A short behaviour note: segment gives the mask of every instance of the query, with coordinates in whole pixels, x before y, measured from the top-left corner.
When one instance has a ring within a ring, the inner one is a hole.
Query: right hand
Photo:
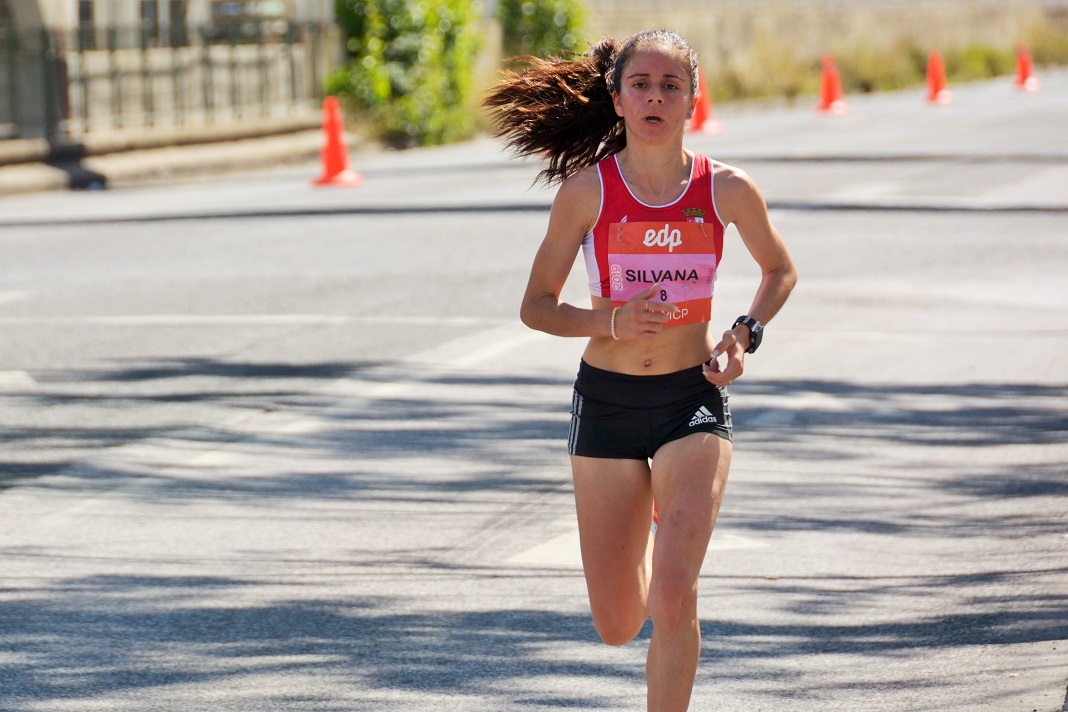
[[[720,342],[714,347],[709,360],[703,366],[703,372],[706,379],[710,382],[722,388],[728,385],[742,375],[744,368],[745,349],[749,342],[748,338],[749,332],[747,327],[741,325],[725,332]],[[727,362],[724,366],[718,361],[719,355],[727,353]],[[744,345],[739,339],[740,335],[745,338]]]
[[[671,318],[671,314],[679,311],[679,307],[673,304],[655,299],[660,290],[659,283],[654,283],[649,288],[634,296],[616,311],[615,327],[616,335],[623,339],[651,339],[661,332]]]

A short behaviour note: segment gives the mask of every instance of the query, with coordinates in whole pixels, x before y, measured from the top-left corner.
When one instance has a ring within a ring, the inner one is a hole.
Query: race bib
[[[684,222],[625,222],[610,224],[607,252],[612,305],[621,306],[654,283],[658,283],[660,292],[652,298],[676,305],[681,310],[672,316],[668,326],[708,322],[711,318],[711,308],[717,265],[716,245],[711,230],[706,234],[704,223]]]

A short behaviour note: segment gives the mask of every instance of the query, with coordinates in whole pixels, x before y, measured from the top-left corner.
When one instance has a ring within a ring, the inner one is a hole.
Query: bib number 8
[[[661,290],[660,293],[660,300],[664,302],[668,302],[668,296],[666,290]]]

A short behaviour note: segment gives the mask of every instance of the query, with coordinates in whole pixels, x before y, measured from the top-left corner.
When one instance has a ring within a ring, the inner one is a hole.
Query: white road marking
[[[5,292],[0,292],[0,305],[15,302],[27,300],[29,295],[23,291],[9,291]]]
[[[508,334],[495,342],[491,342],[462,355],[457,355],[448,362],[449,366],[460,368],[477,366],[497,359],[507,353],[546,337],[546,334],[523,327],[521,332]]]
[[[505,563],[527,566],[540,566],[578,568],[582,567],[577,524],[573,525],[568,531],[551,538],[526,550],[505,559]],[[706,556],[706,564],[713,552],[740,549],[761,548],[769,545],[754,539],[716,529],[713,534]]]
[[[0,392],[9,392],[33,390],[37,387],[37,383],[30,374],[24,371],[13,370],[11,371],[0,371]]]
[[[505,559],[505,563],[535,566],[561,566],[582,568],[579,540],[579,533],[577,527],[575,529],[553,537],[526,550]]]
[[[0,326],[63,326],[80,325],[126,327],[144,327],[159,326],[166,327],[187,326],[191,327],[218,326],[339,326],[351,325],[440,326],[457,328],[490,327],[511,323],[507,320],[464,316],[427,316],[423,315],[401,316],[366,316],[315,314],[150,314],[138,315],[48,317],[12,317],[0,318]]]
[[[345,377],[324,383],[320,391],[325,394],[348,395],[370,400],[403,395],[424,387],[426,382],[459,368],[471,368],[500,357],[508,351],[549,336],[540,332],[532,332],[519,322],[468,317],[425,317],[403,318],[367,317],[377,323],[428,324],[484,328],[411,355],[379,370],[381,382]],[[242,440],[219,445],[210,444],[204,449],[177,438],[158,438],[111,448],[97,457],[87,459],[88,465],[101,464],[115,470],[142,473],[148,465],[160,476],[185,467],[222,467],[234,464],[233,454],[227,450]],[[231,419],[224,424],[231,432],[248,434],[250,440],[266,435],[306,435],[321,432],[336,425],[328,419],[275,412],[254,412]],[[40,520],[52,524],[74,515],[82,515],[121,496],[126,497],[138,492],[148,492],[159,483],[158,478],[141,476],[55,511]],[[360,317],[330,317],[356,323]],[[285,319],[301,315],[278,315]],[[359,377],[367,379],[370,375],[366,372]],[[83,465],[78,463],[68,473]]]
[[[852,406],[843,398],[836,397],[832,394],[804,392],[799,394],[786,393],[777,395],[772,399],[751,398],[748,407],[755,409],[767,404],[770,409],[749,419],[750,425],[765,427],[778,427],[792,425],[797,421],[802,413],[821,412],[846,412]]]
[[[517,322],[508,322],[494,328],[483,330],[447,341],[439,345],[396,361],[395,367],[404,370],[405,377],[391,377],[381,382],[376,383],[354,378],[341,379],[328,385],[327,390],[332,393],[374,399],[402,397],[420,389],[425,382],[441,375],[443,370],[474,368],[499,358],[507,352],[550,337],[542,332],[533,331]]]

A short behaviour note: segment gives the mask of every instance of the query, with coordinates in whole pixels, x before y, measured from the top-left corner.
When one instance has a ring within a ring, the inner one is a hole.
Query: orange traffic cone
[[[325,139],[321,153],[322,175],[313,182],[314,185],[333,185],[357,187],[363,184],[363,177],[348,167],[348,151],[344,135],[344,127],[338,100],[335,96],[326,96],[323,105],[323,130]]]
[[[710,135],[719,134],[722,130],[722,125],[714,117],[712,104],[703,72],[699,69],[698,79],[699,83],[698,97],[693,115],[688,128],[690,132],[700,132]]]
[[[1037,91],[1038,87],[1038,83],[1037,79],[1033,74],[1032,60],[1027,45],[1021,44],[1018,49],[1017,60],[1017,66],[1016,85],[1018,89],[1031,92]]]
[[[929,54],[927,66],[927,81],[928,89],[927,102],[945,105],[952,103],[952,95],[947,86],[946,71],[941,53],[937,50],[933,50]]]
[[[848,107],[843,97],[841,82],[834,56],[829,54],[822,57],[822,68],[820,82],[820,101],[817,110],[834,115],[843,115],[848,112]]]

